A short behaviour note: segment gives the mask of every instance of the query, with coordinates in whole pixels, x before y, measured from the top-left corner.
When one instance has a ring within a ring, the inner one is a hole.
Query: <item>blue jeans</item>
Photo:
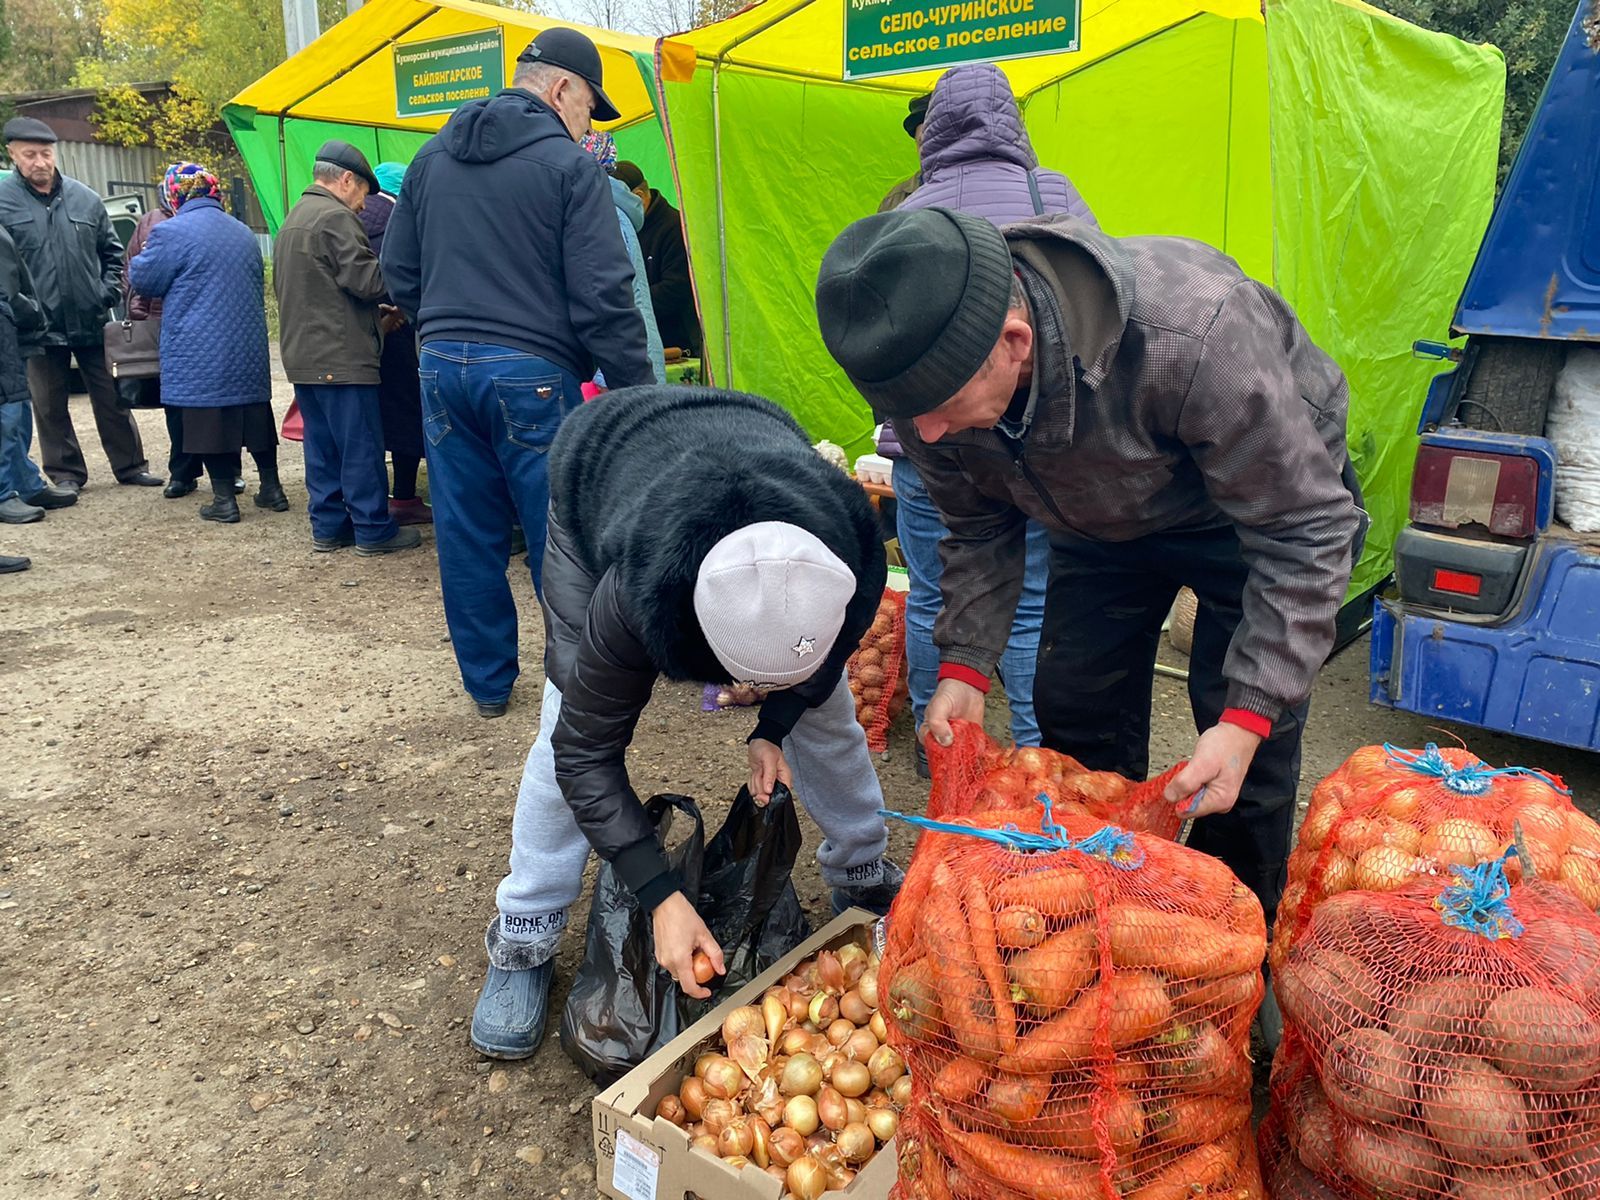
[[[423,345],[419,370],[426,454],[445,615],[465,689],[476,702],[497,703],[507,700],[519,671],[517,611],[507,576],[513,522],[521,525],[529,548],[527,561],[536,595],[539,589],[549,498],[547,452],[564,417],[581,403],[580,380],[548,360],[507,347],[484,343],[436,341]]]
[[[909,688],[916,721],[919,726],[937,683],[940,658],[933,640],[934,624],[942,608],[940,544],[945,532],[940,514],[928,495],[919,472],[907,458],[893,460],[893,482],[897,513],[897,535],[910,580],[906,611]],[[1009,640],[998,667],[1009,703],[1013,739],[1017,745],[1039,746],[1040,733],[1034,710],[1033,694],[1049,567],[1049,544],[1046,532],[1037,522],[1028,522],[1026,573]]]
[[[332,539],[353,534],[357,544],[370,545],[392,538],[399,528],[388,512],[388,479],[382,440],[377,385],[293,385],[304,423],[303,451],[310,523],[315,538]]]
[[[44,490],[50,484],[30,457],[33,429],[32,405],[29,401],[0,405],[0,502],[15,497],[26,499]]]

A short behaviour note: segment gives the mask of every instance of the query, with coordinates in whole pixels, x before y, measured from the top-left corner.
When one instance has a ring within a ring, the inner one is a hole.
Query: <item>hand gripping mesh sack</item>
[[[1285,1022],[1285,1037],[1274,1065],[1271,1110],[1261,1132],[1262,1161],[1276,1200],[1588,1200],[1600,1197],[1600,918],[1558,886],[1540,882],[1508,884],[1502,857],[1473,867],[1452,869],[1448,880],[1420,879],[1392,893],[1352,891],[1323,902],[1273,978]]]
[[[1153,835],[1126,831],[1084,815],[1053,816],[1053,804],[1027,806],[941,820],[906,818],[925,828],[890,916],[880,987],[886,999],[889,1041],[903,1055],[912,1078],[912,1105],[900,1135],[899,1200],[1194,1200],[1259,1200],[1263,1195],[1251,1126],[1249,1030],[1263,993],[1264,919],[1258,900],[1219,861]]]
[[[1592,910],[1600,905],[1600,826],[1575,809],[1560,778],[1522,767],[1491,768],[1467,750],[1427,745],[1421,752],[1383,745],[1363,747],[1316,787],[1289,863],[1289,881],[1274,929],[1273,963],[1280,964],[1319,902],[1352,888],[1394,892],[1419,876],[1447,879],[1450,866],[1471,866],[1505,851],[1520,827],[1536,876],[1560,884]],[[1507,866],[1513,880],[1520,878],[1521,860],[1513,858]]]

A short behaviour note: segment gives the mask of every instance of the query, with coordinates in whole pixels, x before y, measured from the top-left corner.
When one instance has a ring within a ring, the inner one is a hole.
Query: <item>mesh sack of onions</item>
[[[943,820],[904,818],[924,829],[890,918],[881,979],[890,1045],[900,1052],[911,1074],[911,1104],[899,1147],[899,1200],[1108,1200],[1184,1200],[1197,1195],[1252,1200],[1263,1197],[1251,1124],[1249,1029],[1264,991],[1265,926],[1260,903],[1219,861],[1153,835],[1122,830],[1085,815],[1055,815],[1054,804],[1033,804]]]
[[[905,593],[886,588],[873,622],[860,646],[847,662],[847,679],[855,702],[857,719],[866,731],[869,749],[875,754],[887,751],[889,727],[904,706],[908,695],[905,685],[906,666],[905,649]]]
[[[1262,1160],[1276,1200],[1587,1200],[1600,1196],[1600,918],[1558,885],[1534,881],[1510,884],[1504,867],[1515,851],[1471,868],[1451,868],[1447,879],[1416,879],[1394,892],[1348,891],[1321,904],[1273,977],[1285,1021],[1285,1039],[1274,1064],[1271,1111],[1261,1133]]]
[[[1600,906],[1600,825],[1575,809],[1559,777],[1523,767],[1490,768],[1467,750],[1429,745],[1419,752],[1385,745],[1361,748],[1316,787],[1289,864],[1289,880],[1274,929],[1273,962],[1280,963],[1319,903],[1346,890],[1396,891],[1420,876],[1446,879],[1451,866],[1471,866],[1504,852],[1521,829],[1524,847],[1536,876],[1565,888],[1592,910]],[[1521,859],[1513,858],[1507,867],[1513,881],[1521,877]]]

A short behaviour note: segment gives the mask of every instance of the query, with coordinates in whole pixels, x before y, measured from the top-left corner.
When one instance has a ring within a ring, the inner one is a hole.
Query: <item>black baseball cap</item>
[[[523,63],[541,63],[565,69],[585,80],[595,93],[594,120],[602,122],[617,120],[621,115],[602,87],[602,62],[597,48],[589,38],[577,30],[561,27],[546,28],[534,38],[518,57],[517,61]]]
[[[359,149],[344,141],[335,139],[325,142],[317,152],[315,159],[341,167],[355,174],[367,183],[371,194],[376,194],[382,190],[374,173],[366,157]]]
[[[58,135],[44,122],[32,117],[16,117],[6,122],[0,136],[7,143],[19,141],[49,144],[58,143]]]
[[[908,136],[915,137],[918,128],[925,122],[927,110],[931,99],[931,93],[925,93],[912,98],[908,103],[908,112],[903,121],[903,126]]]

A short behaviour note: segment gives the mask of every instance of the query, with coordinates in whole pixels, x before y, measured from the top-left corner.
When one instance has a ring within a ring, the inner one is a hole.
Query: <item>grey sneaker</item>
[[[364,544],[357,542],[355,549],[358,556],[373,556],[382,555],[417,547],[421,542],[421,536],[418,530],[412,527],[403,527],[398,529],[394,535],[380,542]]]
[[[19,497],[13,496],[0,503],[0,521],[9,524],[18,524],[33,523],[45,518],[45,508],[28,504]]]
[[[832,911],[835,916],[842,914],[849,907],[860,907],[881,916],[886,916],[904,880],[904,871],[886,856],[882,861],[882,874],[878,882],[860,887],[837,887],[832,890]]]
[[[552,959],[536,967],[520,970],[504,970],[491,965],[474,1011],[470,1028],[470,1041],[474,1048],[490,1058],[516,1060],[532,1056],[537,1050],[544,1035],[554,963]]]

